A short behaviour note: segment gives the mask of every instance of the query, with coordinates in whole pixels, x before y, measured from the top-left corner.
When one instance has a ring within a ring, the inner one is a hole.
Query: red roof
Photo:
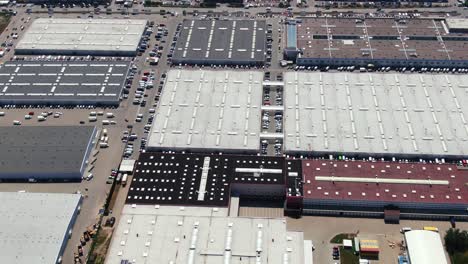
[[[318,160],[304,160],[302,165],[304,182],[304,199],[311,199],[354,200],[377,201],[433,203],[462,204],[468,204],[468,188],[465,184],[468,180],[468,170],[459,170],[456,165],[450,164],[399,163],[393,162],[342,161]],[[405,183],[372,183],[327,181],[317,181],[315,176],[331,176],[337,179],[341,177],[349,177],[379,179],[385,179],[440,180],[448,181],[448,185],[437,185]]]

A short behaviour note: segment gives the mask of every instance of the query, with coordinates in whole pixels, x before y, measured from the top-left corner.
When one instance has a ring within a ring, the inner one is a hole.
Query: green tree
[[[462,254],[468,251],[468,232],[465,230],[461,231],[458,229],[454,229],[452,228],[447,231],[445,237],[444,236],[446,251],[451,255],[453,255],[457,253],[462,253]]]

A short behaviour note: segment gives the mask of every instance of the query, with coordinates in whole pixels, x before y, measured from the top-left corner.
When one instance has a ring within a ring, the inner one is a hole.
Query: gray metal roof
[[[37,193],[28,193],[0,192],[0,198],[2,205],[0,209],[0,263],[31,264],[31,263],[44,264],[51,264],[56,263],[64,247],[68,240],[68,232],[74,223],[74,217],[77,209],[81,201],[81,194]]]
[[[169,70],[167,79],[157,110],[155,121],[152,128],[147,146],[151,149],[171,149],[226,150],[258,151],[260,144],[259,140],[262,97],[262,83],[263,73],[254,71],[247,72],[235,71]]]
[[[30,178],[35,178],[39,180],[57,179],[65,179],[70,178],[75,180],[80,178],[80,170],[84,162],[85,156],[95,131],[95,127],[91,126],[16,126],[12,127],[1,127],[0,132],[0,179],[7,180],[27,180]]]
[[[216,61],[220,64],[225,64],[231,61],[251,63],[253,61],[259,61],[263,62],[265,60],[266,26],[265,21],[249,20],[184,20],[181,32],[175,50],[173,60],[189,63],[191,61],[208,61],[212,63]]]
[[[198,215],[199,207],[186,207],[182,210],[188,214],[167,215],[159,213],[153,206],[144,208],[143,211],[148,213],[140,213],[140,205],[135,208],[125,209],[118,226],[114,232],[110,248],[105,262],[111,264],[127,259],[136,263],[202,263],[209,264],[232,263],[245,264],[249,263],[268,264],[285,263],[304,264],[304,241],[302,232],[287,232],[285,219],[279,219],[215,216],[192,216],[191,212]]]
[[[468,77],[464,75],[454,75],[355,73],[287,72],[285,76],[285,151],[305,151],[353,153],[401,154],[449,156],[447,155],[468,155],[468,107],[464,102],[468,101]]]
[[[0,66],[0,104],[82,104],[86,103],[101,104],[118,104],[120,96],[128,70],[130,61],[108,61],[102,62],[86,61],[73,62],[67,61],[16,61],[14,62],[6,62]]]
[[[136,51],[138,45],[148,21],[144,20],[112,19],[78,19],[56,18],[39,18],[33,21],[33,22],[17,45],[16,50],[28,50],[53,51],[55,54],[58,51],[113,51],[117,52],[132,51]]]

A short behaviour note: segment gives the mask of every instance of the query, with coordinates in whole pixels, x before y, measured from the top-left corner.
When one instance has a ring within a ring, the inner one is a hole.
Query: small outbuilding
[[[413,230],[405,233],[405,239],[407,247],[408,255],[411,264],[429,264],[427,263],[448,264],[445,254],[442,242],[439,233],[431,231],[421,230]]]

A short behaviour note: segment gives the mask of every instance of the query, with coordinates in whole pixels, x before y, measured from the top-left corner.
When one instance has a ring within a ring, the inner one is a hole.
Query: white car
[[[87,181],[89,181],[93,178],[93,174],[91,172],[86,178]]]

